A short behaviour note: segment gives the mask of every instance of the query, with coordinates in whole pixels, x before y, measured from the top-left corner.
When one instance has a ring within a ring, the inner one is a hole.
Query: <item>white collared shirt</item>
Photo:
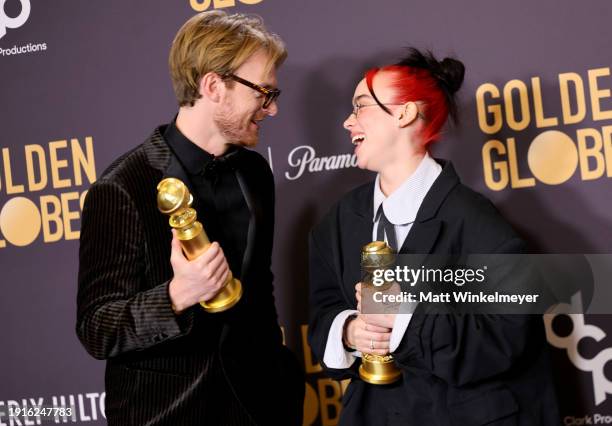
[[[381,204],[386,217],[394,225],[398,246],[397,251],[401,248],[416,218],[419,209],[426,195],[443,169],[427,152],[416,170],[393,193],[386,197],[380,188],[380,175],[376,176],[374,187],[373,206],[373,223],[372,238],[374,242],[377,238],[378,219],[376,215]],[[342,340],[344,324],[349,316],[357,314],[358,310],[345,310],[337,315],[331,326],[325,350],[323,362],[330,368],[349,368],[361,353],[357,351],[351,352],[345,350]],[[390,339],[390,352],[396,351],[411,320],[412,313],[396,315]]]

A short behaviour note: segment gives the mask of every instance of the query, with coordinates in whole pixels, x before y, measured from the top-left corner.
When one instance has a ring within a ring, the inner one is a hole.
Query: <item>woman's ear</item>
[[[398,117],[398,121],[399,127],[405,127],[409,125],[417,119],[419,113],[417,103],[410,101],[404,104]]]

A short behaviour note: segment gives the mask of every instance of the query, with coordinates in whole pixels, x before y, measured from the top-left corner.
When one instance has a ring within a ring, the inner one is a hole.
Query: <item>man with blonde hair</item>
[[[88,352],[97,359],[106,359],[106,415],[110,425],[301,425],[304,380],[294,357],[283,345],[273,295],[271,260],[274,219],[274,183],[269,164],[257,153],[244,148],[256,146],[262,119],[277,114],[277,90],[276,70],[286,58],[286,49],[280,37],[267,31],[260,18],[218,11],[201,13],[188,20],[177,33],[170,52],[169,67],[180,111],[169,125],[159,126],[144,143],[117,159],[89,190],[83,211],[80,252],[77,334]],[[184,256],[177,238],[170,233],[167,219],[156,208],[156,186],[165,176],[182,179],[194,197],[193,205],[213,245],[202,255],[191,261]],[[221,291],[230,270],[242,283],[244,294],[236,306],[222,313],[206,313],[198,304],[212,299]]]

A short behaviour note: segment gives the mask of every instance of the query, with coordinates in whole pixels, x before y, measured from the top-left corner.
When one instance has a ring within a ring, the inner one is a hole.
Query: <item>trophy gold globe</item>
[[[361,379],[370,384],[382,385],[392,383],[400,379],[402,372],[395,363],[392,354],[382,355],[362,353],[362,362],[359,368],[359,374]],[[364,277],[362,281],[362,302],[364,299],[364,292],[374,289],[373,279],[374,271],[391,267],[395,262],[395,255],[392,249],[383,241],[375,241],[363,246],[361,254],[361,266],[364,273]],[[382,291],[391,286],[391,283],[385,283],[381,286],[375,288]]]
[[[177,231],[177,235],[187,259],[192,260],[198,257],[206,251],[211,244],[202,224],[197,219],[197,212],[191,207],[193,198],[185,184],[177,178],[165,178],[157,185],[157,203],[159,211],[169,216],[169,225]],[[199,304],[209,313],[221,312],[230,309],[240,300],[243,291],[241,283],[238,279],[234,278],[230,270],[223,288],[214,298]]]

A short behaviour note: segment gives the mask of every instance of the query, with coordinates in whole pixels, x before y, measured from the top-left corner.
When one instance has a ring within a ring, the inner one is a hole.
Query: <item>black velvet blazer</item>
[[[304,384],[302,373],[294,357],[283,345],[274,302],[271,265],[274,218],[274,182],[268,163],[256,152],[243,149],[233,157],[236,174],[251,214],[241,277],[244,293],[240,302],[225,313],[207,314],[197,305],[178,316],[172,312],[167,286],[173,275],[169,260],[171,235],[167,217],[159,212],[156,205],[156,185],[165,177],[177,177],[191,187],[186,174],[162,137],[165,128],[159,127],[144,143],[115,161],[89,190],[82,213],[77,324],[77,334],[88,352],[97,359],[106,359],[106,415],[110,425],[170,424],[175,425],[205,424],[207,410],[224,410],[223,400],[215,402],[215,407],[205,406],[215,391],[215,380],[226,378],[238,400],[258,425],[301,425]],[[197,196],[193,207],[199,208]]]

